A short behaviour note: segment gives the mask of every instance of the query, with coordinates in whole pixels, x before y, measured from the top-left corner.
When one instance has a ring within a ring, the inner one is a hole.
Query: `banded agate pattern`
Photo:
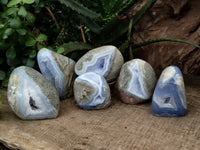
[[[58,92],[61,99],[64,99],[73,95],[73,83],[75,78],[75,74],[74,70],[75,62],[71,59],[69,58],[54,52],[45,48],[43,48],[38,52],[37,59],[40,70],[45,77],[49,80],[56,89]]]
[[[127,62],[122,66],[119,77],[118,82],[118,89],[119,89],[122,101],[129,104],[136,104],[147,100],[151,98],[156,82],[156,76],[154,71],[150,64],[140,59],[134,59],[132,60]]]
[[[78,76],[87,72],[94,72],[99,74],[105,77],[105,78],[108,82],[113,80],[116,79],[120,71],[122,64],[123,66],[124,61],[123,57],[119,50],[114,46],[108,45],[110,46],[104,46],[93,49],[88,52],[79,59],[75,66],[75,71]]]
[[[8,97],[8,101],[11,108],[16,115],[22,119],[38,119],[55,118],[57,117],[59,110],[59,106],[60,102],[58,94],[56,90],[47,79],[40,74],[40,73],[33,69],[28,67],[23,66],[15,69],[10,76],[7,93]]]
[[[88,72],[86,73],[81,75],[75,79],[74,86],[74,96],[77,103],[81,108],[86,109],[100,109],[105,108],[109,106],[111,102],[110,91],[110,89],[105,79],[100,75],[93,72]]]
[[[155,89],[152,100],[152,111],[153,115],[160,116],[170,116],[174,117],[183,116],[186,114],[187,107],[186,100],[184,83],[183,76],[180,70],[177,66],[170,66],[166,68],[165,68],[161,74]]]

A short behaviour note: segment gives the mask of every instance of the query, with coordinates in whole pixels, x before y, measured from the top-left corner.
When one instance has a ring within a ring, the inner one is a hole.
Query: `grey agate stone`
[[[105,77],[105,79],[109,82],[117,78],[118,75],[120,71],[122,64],[123,66],[124,61],[123,57],[119,50],[114,46],[108,45],[110,46],[104,46],[93,49],[88,52],[79,59],[75,66],[75,71],[78,76],[87,72],[94,72],[99,74]]]
[[[187,106],[185,92],[185,88],[184,83],[183,76],[180,69],[176,66],[170,66],[166,68],[165,68],[161,74],[155,89],[152,100],[152,114],[156,116],[160,116],[175,117],[183,116],[186,114],[187,110]]]
[[[60,102],[58,94],[56,90],[47,79],[40,74],[40,73],[33,69],[28,67],[23,66],[15,69],[12,73],[9,80],[8,88],[7,93],[9,105],[16,115],[22,119],[41,119],[52,118],[56,118],[58,114]]]
[[[154,71],[150,64],[143,60],[139,59],[134,59],[132,60],[127,62],[123,65],[121,70],[120,73],[118,81],[118,87],[122,101],[129,104],[135,104],[143,102],[150,99],[153,93],[154,87],[155,89],[156,80],[156,76]]]
[[[42,73],[52,84],[55,87],[58,92],[61,99],[64,99],[73,95],[73,83],[75,78],[75,74],[74,70],[75,62],[71,59],[62,55],[52,51],[45,48],[42,48],[38,53],[37,58],[39,67]]]
[[[111,102],[110,89],[104,77],[100,75],[93,72],[90,72],[83,74],[76,78],[75,82],[74,83],[74,96],[76,101],[79,106],[80,107],[84,109],[100,109],[105,108],[109,106]]]

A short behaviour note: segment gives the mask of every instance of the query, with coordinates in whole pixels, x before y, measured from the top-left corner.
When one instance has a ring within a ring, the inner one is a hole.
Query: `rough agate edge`
[[[156,76],[154,71],[150,64],[140,59],[134,59],[132,60],[127,62],[122,66],[119,77],[118,82],[118,89],[120,92],[121,99],[124,103],[131,104],[135,104],[144,102],[148,100],[152,97],[153,91],[155,87],[156,81]]]
[[[83,74],[76,78],[74,84],[74,96],[76,101],[79,106],[80,107],[84,109],[100,109],[105,108],[109,106],[111,102],[110,91],[110,89],[105,79],[101,76],[100,75],[93,72],[89,72],[84,74]]]
[[[78,76],[87,72],[94,72],[99,74],[105,77],[105,78],[108,82],[112,81],[117,78],[118,75],[120,71],[122,64],[123,66],[124,61],[123,57],[119,50],[114,46],[110,46],[104,46],[93,49],[88,52],[79,59],[75,66],[75,71]]]
[[[156,116],[163,116],[176,117],[183,116],[186,114],[187,108],[185,92],[184,82],[182,74],[179,68],[175,66],[170,66],[165,69],[162,72],[155,89],[152,100],[152,114]]]
[[[74,70],[75,62],[71,59],[62,55],[56,53],[52,51],[45,48],[43,48],[38,52],[37,59],[40,70],[45,77],[49,80],[56,89],[58,92],[61,99],[64,99],[73,95],[73,83],[75,78],[75,74]]]
[[[60,102],[58,94],[56,90],[47,79],[40,74],[40,73],[33,69],[28,67],[23,66],[15,69],[11,74],[9,81],[7,93],[8,97],[8,101],[11,108],[16,115],[22,119],[38,119],[55,118],[57,117],[59,110],[59,106]]]

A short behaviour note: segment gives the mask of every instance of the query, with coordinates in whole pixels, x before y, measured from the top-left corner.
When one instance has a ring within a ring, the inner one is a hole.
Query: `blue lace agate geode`
[[[111,102],[110,91],[110,89],[105,79],[100,75],[93,72],[89,72],[84,74],[83,74],[76,78],[74,84],[74,96],[77,103],[81,108],[86,109],[100,109],[105,108],[109,106]]]
[[[182,74],[179,68],[175,66],[170,66],[163,70],[163,71],[159,79],[154,92],[152,100],[152,111],[153,115],[160,116],[172,116],[176,117],[185,115],[186,113],[187,106],[186,105],[186,100],[184,83]]]
[[[75,62],[71,59],[69,58],[54,52],[45,48],[42,48],[38,53],[37,58],[39,67],[43,75],[49,80],[59,93],[60,98],[63,99],[64,99],[73,95],[73,82],[75,78],[75,74],[74,70]]]
[[[79,59],[75,66],[75,71],[78,76],[87,72],[94,72],[99,74],[105,77],[105,78],[108,82],[113,80],[116,79],[119,73],[124,61],[123,57],[119,50],[114,46],[102,46],[89,51]]]
[[[154,71],[150,64],[140,59],[134,59],[132,60],[127,62],[122,66],[119,77],[118,82],[118,87],[122,101],[129,104],[136,104],[150,99],[153,93],[154,87],[155,89],[156,80],[156,76]]]
[[[59,106],[60,102],[58,94],[56,90],[47,79],[40,74],[40,73],[33,69],[28,67],[23,66],[15,69],[12,73],[9,80],[8,89],[7,91],[8,99],[9,104],[16,115],[22,119],[40,119],[53,118],[57,117],[59,110]]]

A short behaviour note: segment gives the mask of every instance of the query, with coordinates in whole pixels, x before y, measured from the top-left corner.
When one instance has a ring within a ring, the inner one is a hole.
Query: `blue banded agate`
[[[119,77],[118,82],[118,89],[119,89],[122,101],[129,104],[136,104],[150,99],[153,93],[154,87],[155,89],[156,80],[156,76],[154,71],[150,64],[140,59],[134,59],[132,60],[127,62],[122,66]]]
[[[108,82],[113,80],[116,79],[124,62],[123,57],[119,50],[114,46],[110,46],[104,46],[93,49],[88,52],[79,59],[75,66],[75,71],[78,76],[87,72],[94,72],[99,74],[105,77],[105,78]]]
[[[58,92],[61,99],[64,99],[73,95],[73,88],[72,88],[75,77],[74,69],[75,63],[72,59],[56,53],[52,51],[45,48],[43,48],[38,52],[37,59],[39,67],[42,73],[52,84],[56,89]]]
[[[60,102],[58,94],[56,90],[47,79],[40,74],[40,73],[33,69],[28,67],[23,66],[15,69],[12,73],[9,80],[7,95],[8,95],[8,101],[11,108],[16,115],[22,119],[40,119],[53,118],[57,117],[59,110],[59,106]]]
[[[111,102],[110,91],[110,89],[105,79],[100,75],[93,72],[90,72],[83,74],[76,78],[74,84],[74,96],[76,101],[79,106],[80,107],[84,109],[100,109],[105,108],[109,106]]]
[[[159,79],[154,92],[152,100],[152,111],[153,115],[160,116],[170,116],[174,117],[183,116],[186,114],[187,107],[186,102],[185,90],[183,78],[182,74],[179,68],[175,66],[170,66],[163,70],[163,71]]]

